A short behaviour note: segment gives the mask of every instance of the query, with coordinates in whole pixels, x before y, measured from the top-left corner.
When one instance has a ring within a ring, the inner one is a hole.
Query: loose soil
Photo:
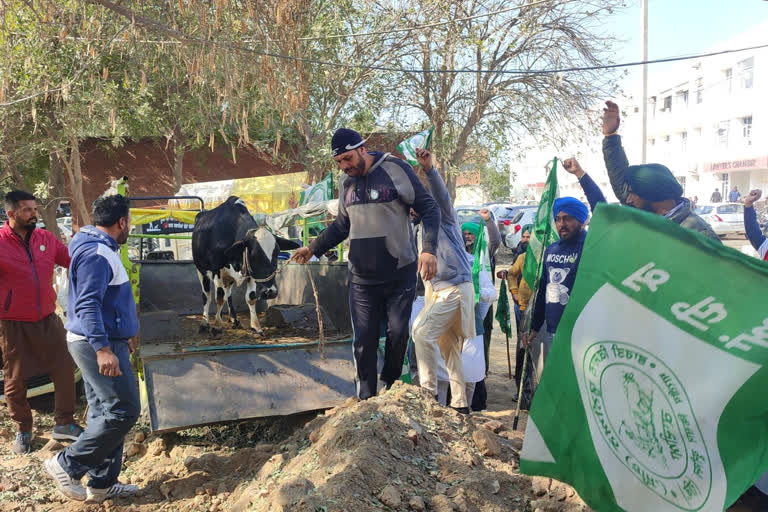
[[[488,409],[467,417],[439,405],[419,387],[398,383],[389,391],[364,403],[351,399],[335,409],[272,419],[252,420],[186,430],[161,436],[150,436],[147,423],[141,421],[126,438],[122,480],[145,488],[141,496],[131,500],[119,499],[98,506],[63,500],[43,471],[42,461],[64,447],[48,438],[53,425],[53,395],[32,400],[37,415],[33,454],[18,457],[9,451],[15,431],[5,410],[0,411],[0,510],[17,512],[38,511],[159,511],[354,512],[423,510],[439,512],[533,512],[588,511],[571,487],[550,479],[523,476],[517,470],[527,416],[523,411],[518,432],[512,430],[515,384],[509,379],[504,335],[495,330],[491,348],[491,367],[487,381]],[[761,496],[750,492],[728,511],[768,510]]]
[[[307,329],[292,327],[270,327],[264,326],[263,317],[260,319],[264,334],[258,335],[247,328],[233,328],[231,323],[227,321],[221,334],[214,336],[207,332],[198,332],[202,319],[202,315],[191,315],[179,318],[181,335],[176,344],[176,351],[182,351],[187,348],[198,347],[236,345],[258,345],[304,343],[313,343],[319,340],[319,334],[316,323],[308,325]],[[345,340],[351,338],[352,333],[326,329],[324,333],[326,341],[332,341]]]

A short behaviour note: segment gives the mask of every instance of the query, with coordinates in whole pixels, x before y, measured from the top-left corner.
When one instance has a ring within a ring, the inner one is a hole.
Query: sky
[[[653,59],[704,52],[733,37],[768,20],[768,0],[648,0],[648,58]],[[616,46],[616,62],[640,61],[642,56],[641,0],[627,0],[627,8],[613,15],[611,32],[624,41]],[[641,84],[641,67],[631,68],[630,74],[623,82],[625,92],[639,96]],[[653,75],[665,74],[680,63],[649,65],[649,82]],[[764,40],[768,44],[768,32]]]

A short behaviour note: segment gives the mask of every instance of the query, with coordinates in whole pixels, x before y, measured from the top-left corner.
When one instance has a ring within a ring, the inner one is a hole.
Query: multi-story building
[[[649,65],[648,125],[646,142],[647,162],[661,163],[669,167],[683,186],[685,197],[698,197],[700,203],[708,202],[714,190],[719,190],[725,201],[732,186],[737,186],[743,197],[749,189],[761,188],[768,194],[768,127],[768,47],[677,62],[670,72],[659,74],[657,65]],[[602,189],[610,201],[615,201],[605,171],[601,150],[601,136],[598,129],[594,134],[581,134],[579,142],[570,141],[563,147],[554,148],[549,145],[526,154],[522,162],[512,164],[517,173],[515,187],[520,195],[539,197],[544,180],[544,162],[556,154],[561,157],[576,156]],[[630,164],[641,164],[641,111],[637,99],[615,98],[623,114],[620,132]],[[768,23],[764,23],[714,47],[712,52],[764,45]],[[560,194],[579,197],[583,195],[577,182],[561,170],[559,174]],[[592,113],[596,121],[600,114],[596,111]]]
[[[700,202],[708,202],[715,189],[719,190],[724,199],[733,187],[737,186],[742,195],[752,188],[768,189],[768,147],[763,141],[768,140],[768,47],[679,62],[672,73],[654,81],[651,67],[651,82],[661,84],[649,92],[647,142],[647,161],[662,163],[670,168],[683,186],[687,197],[697,196]],[[721,45],[716,49],[735,49],[763,44],[768,24],[764,24]],[[630,108],[625,124],[635,132],[641,121],[637,108]],[[639,161],[639,154],[629,158],[631,163]]]

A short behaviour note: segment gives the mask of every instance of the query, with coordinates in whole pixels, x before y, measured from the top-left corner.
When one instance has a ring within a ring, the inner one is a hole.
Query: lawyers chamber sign
[[[734,160],[714,162],[709,162],[705,163],[703,168],[704,172],[717,172],[744,171],[755,170],[768,168],[768,156],[762,156],[760,157],[750,158]]]

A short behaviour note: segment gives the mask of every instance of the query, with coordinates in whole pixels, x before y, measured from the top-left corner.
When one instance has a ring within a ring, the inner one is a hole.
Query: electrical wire
[[[345,68],[359,69],[399,73],[411,73],[434,74],[489,73],[507,75],[540,75],[601,70],[632,67],[651,64],[667,63],[704,58],[759,49],[768,48],[768,43],[754,46],[691,55],[647,60],[624,63],[587,66],[581,66],[535,70],[523,70],[519,69],[507,70],[461,69],[431,69],[409,68],[333,62],[260,51],[244,48],[243,50],[257,55],[312,64]]]

